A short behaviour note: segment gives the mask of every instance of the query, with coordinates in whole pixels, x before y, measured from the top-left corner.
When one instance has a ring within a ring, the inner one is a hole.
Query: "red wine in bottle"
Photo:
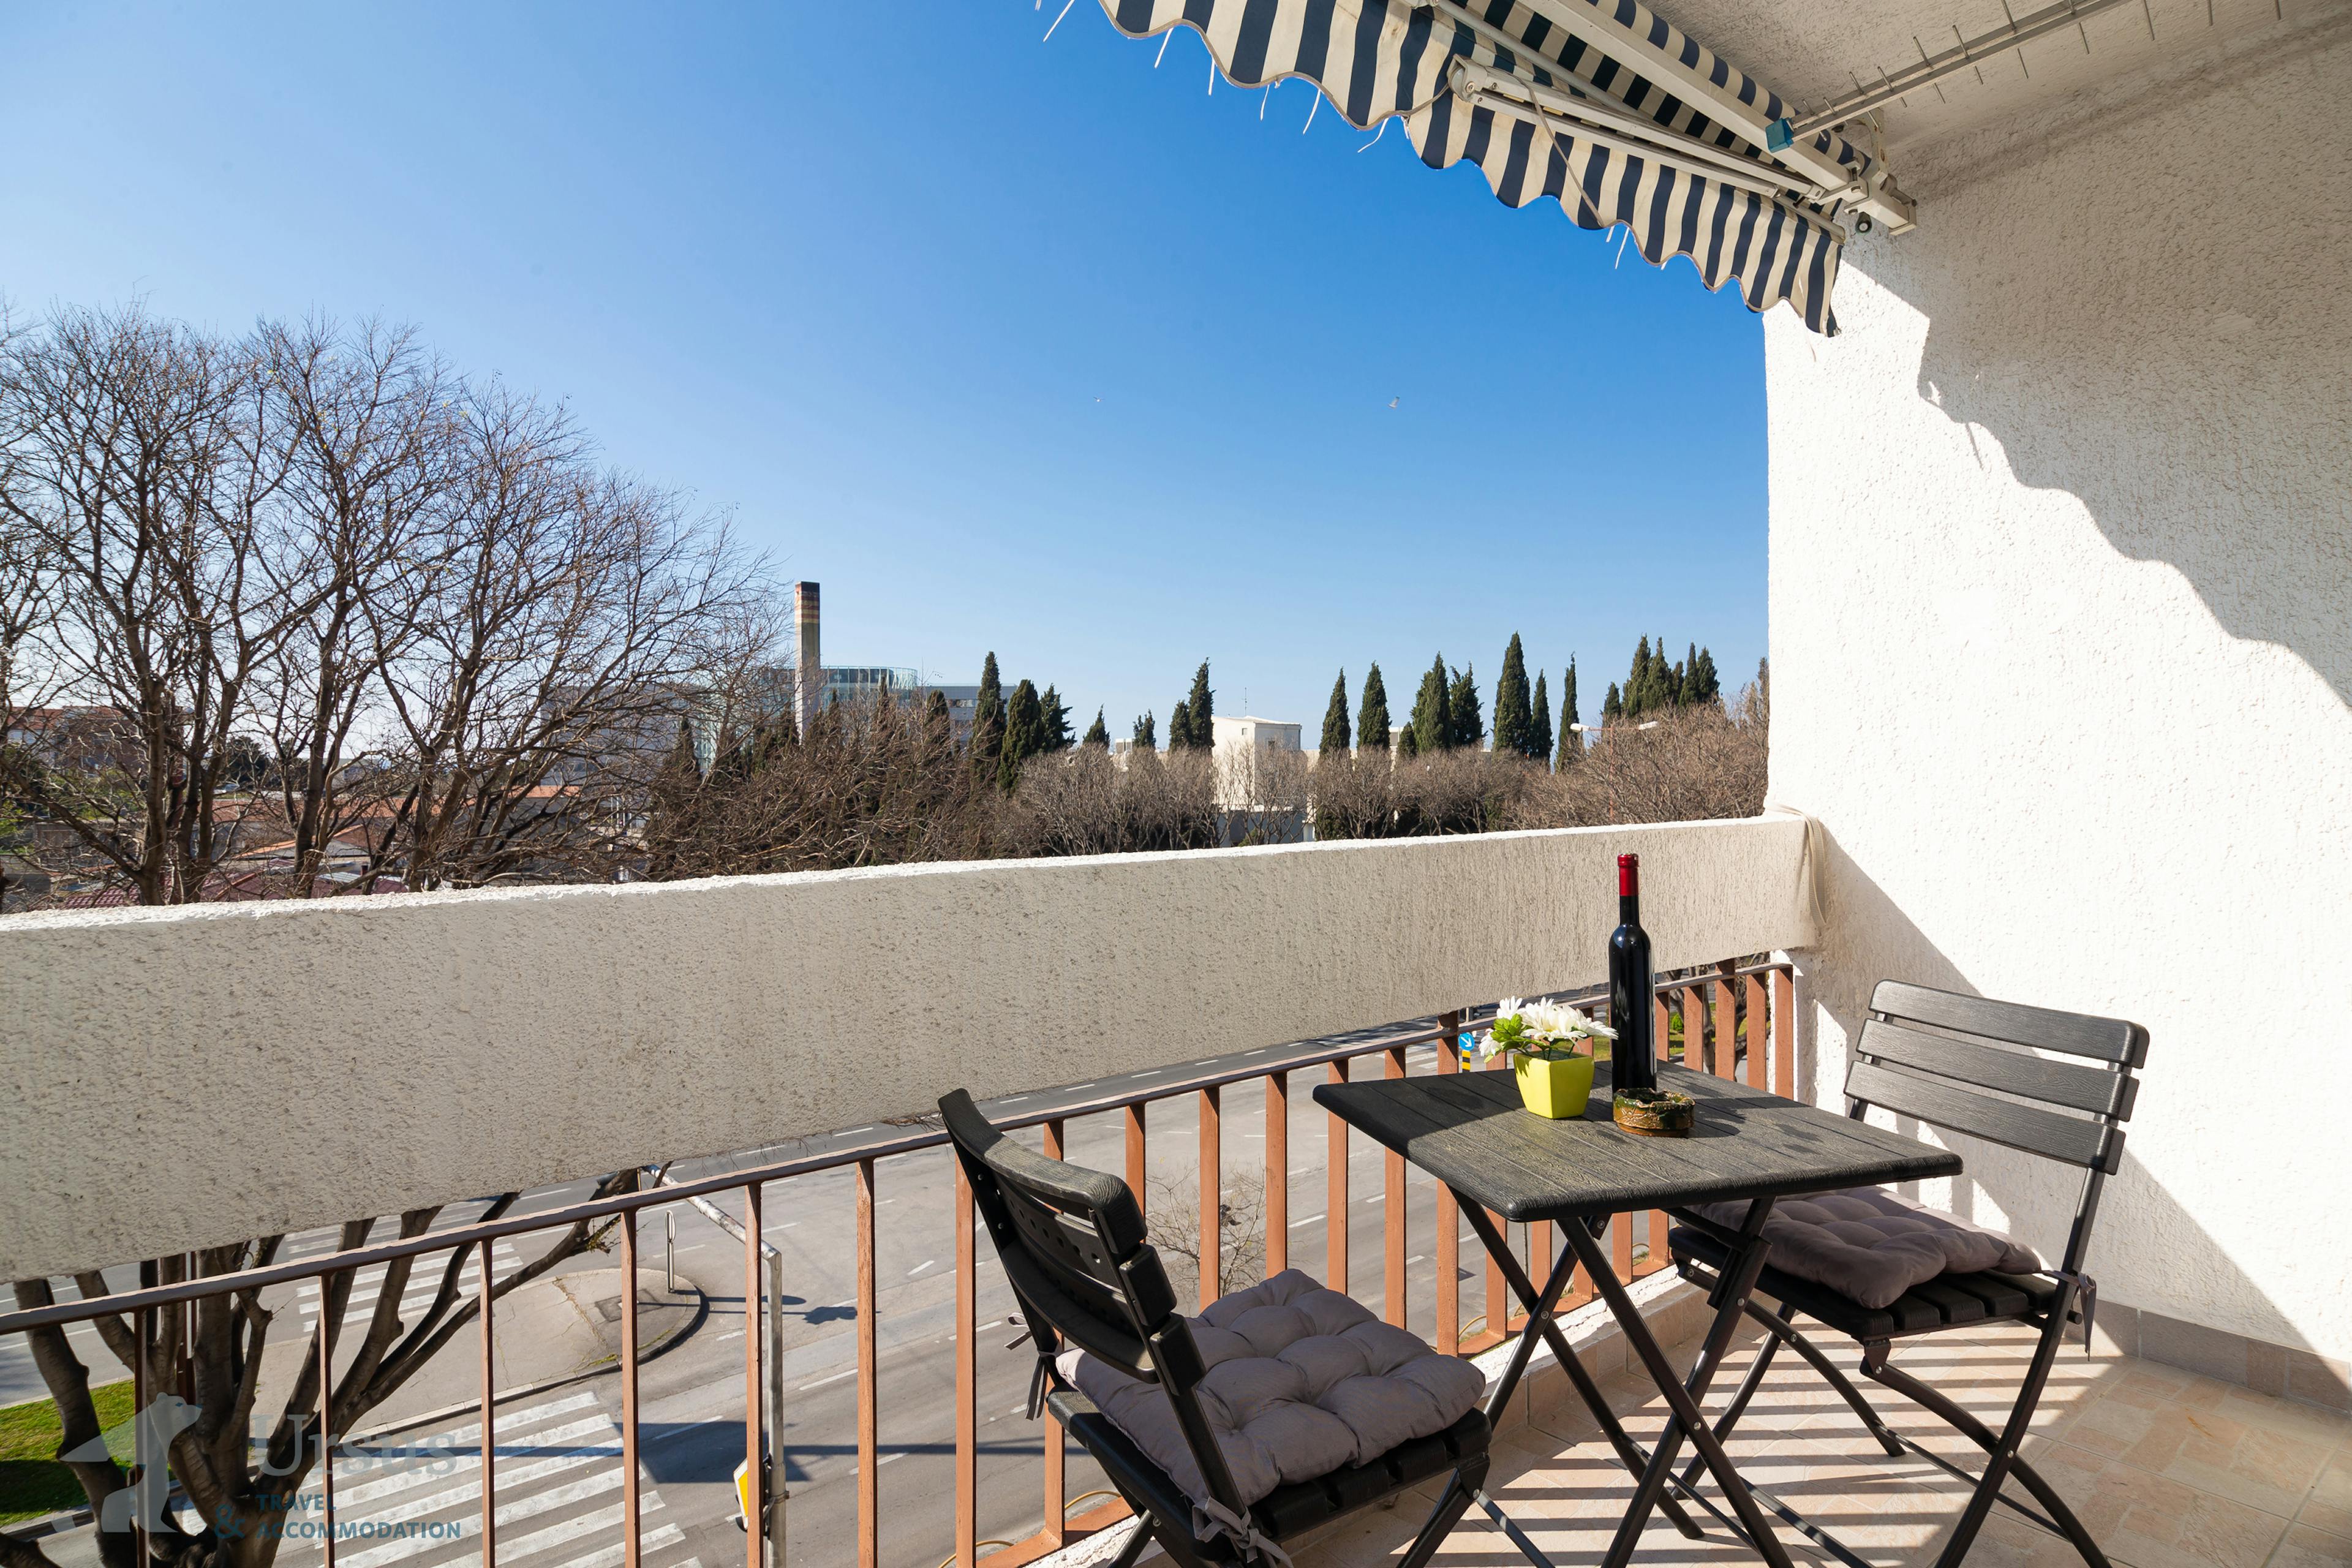
[[[1612,1026],[1616,1036],[1611,1050],[1612,1090],[1655,1089],[1657,1082],[1657,1058],[1654,1037],[1654,974],[1650,940],[1639,922],[1639,872],[1637,854],[1619,856],[1620,921],[1608,943]]]

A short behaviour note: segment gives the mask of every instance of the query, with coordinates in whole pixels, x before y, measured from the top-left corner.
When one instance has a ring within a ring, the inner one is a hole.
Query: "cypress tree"
[[[1671,706],[1675,700],[1679,679],[1664,658],[1662,636],[1653,646],[1651,680],[1645,691],[1645,710],[1654,710]]]
[[[1006,707],[1003,739],[997,776],[1000,788],[1011,792],[1026,760],[1046,750],[1043,706],[1033,682],[1025,679],[1019,683]]]
[[[1553,736],[1546,672],[1539,670],[1537,676],[1531,700],[1530,730],[1527,752],[1532,759],[1549,763],[1553,752]]]
[[[924,741],[927,750],[938,752],[952,752],[953,730],[950,708],[943,692],[934,690],[929,692],[924,705]]]
[[[1622,691],[1622,710],[1626,718],[1637,717],[1640,712],[1643,694],[1648,683],[1651,654],[1648,637],[1644,634],[1640,640]]]
[[[1054,752],[1066,750],[1072,745],[1073,732],[1068,711],[1053,685],[1049,684],[1041,700],[1044,743],[1040,750]]]
[[[1412,724],[1408,724],[1398,732],[1395,754],[1400,759],[1411,759],[1419,754],[1420,749],[1415,729]]]
[[[1137,719],[1132,727],[1132,742],[1135,748],[1143,751],[1156,751],[1158,747],[1155,713],[1148,710],[1146,714]]]
[[[645,837],[647,846],[655,847],[663,876],[673,864],[668,847],[693,832],[704,781],[691,719],[680,717],[677,740],[664,763],[650,795]]]
[[[1575,727],[1581,722],[1579,711],[1576,667],[1573,655],[1565,675],[1558,739],[1557,765],[1564,769],[1580,758],[1583,748],[1582,738]]]
[[[1520,635],[1514,633],[1507,647],[1494,700],[1494,742],[1496,752],[1507,751],[1523,755],[1539,755],[1549,753],[1549,745],[1537,750],[1532,700],[1530,696]]]
[[[1452,726],[1453,745],[1459,748],[1477,750],[1486,737],[1472,666],[1463,669],[1454,673],[1448,693],[1448,705]]]
[[[1679,704],[1686,707],[1695,706],[1704,700],[1706,695],[1700,663],[1700,651],[1694,643],[1687,647],[1686,657],[1682,667],[1683,679]]]
[[[689,718],[680,717],[677,739],[663,765],[660,783],[667,788],[690,790],[700,784],[703,776],[692,723]]]
[[[1348,711],[1348,699],[1343,668],[1338,676],[1327,708],[1318,751],[1321,756],[1345,755],[1351,750],[1352,739]]]
[[[1102,709],[1098,707],[1097,715],[1084,735],[1082,744],[1106,751],[1109,749],[1110,742]]]
[[[1209,685],[1209,663],[1204,658],[1196,671],[1187,700],[1189,746],[1194,749],[1208,749],[1213,745],[1213,695]],[[1171,719],[1171,747],[1174,742],[1173,723]]]
[[[1721,695],[1719,676],[1710,651],[1702,646],[1696,653],[1696,665],[1699,674],[1699,700],[1704,702],[1719,703]]]
[[[1191,748],[1192,744],[1190,708],[1186,700],[1181,700],[1172,708],[1169,726],[1168,747],[1171,753]]]
[[[1601,710],[1602,722],[1605,727],[1623,722],[1628,716],[1621,698],[1620,688],[1613,682],[1608,687]]]
[[[996,657],[992,650],[986,655],[975,707],[971,749],[974,763],[993,772],[1003,750],[1005,724],[1004,704]]]
[[[1452,743],[1454,727],[1450,710],[1447,669],[1441,653],[1423,678],[1410,721],[1414,742],[1412,754],[1431,753],[1447,749]]]
[[[1391,746],[1391,726],[1382,679],[1377,661],[1370,666],[1363,688],[1356,728],[1357,742],[1360,749],[1378,748],[1387,752]]]

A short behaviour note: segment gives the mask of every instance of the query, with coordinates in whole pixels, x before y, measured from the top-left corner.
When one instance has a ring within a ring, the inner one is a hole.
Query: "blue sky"
[[[1588,721],[1643,631],[1710,645],[1727,680],[1745,679],[1764,650],[1765,481],[1760,331],[1734,291],[1709,297],[1685,260],[1659,272],[1547,205],[1506,210],[1471,168],[1428,172],[1396,131],[1372,150],[1326,105],[1304,135],[1311,89],[1211,92],[1200,40],[1129,42],[1087,0],[1040,43],[1061,0],[959,0],[901,6],[10,6],[0,26],[10,85],[0,103],[0,289],[21,311],[145,298],[155,310],[225,329],[310,310],[411,321],[457,365],[565,399],[614,461],[722,509],[792,576],[824,584],[827,661],[918,665],[944,681],[971,681],[992,647],[1008,675],[1056,682],[1082,720],[1167,711],[1208,657],[1220,709],[1318,724],[1334,673],[1380,660],[1397,709],[1438,649],[1491,684],[1512,631],[1552,678],[1578,653]],[[842,20],[888,15],[903,31],[847,32]]]

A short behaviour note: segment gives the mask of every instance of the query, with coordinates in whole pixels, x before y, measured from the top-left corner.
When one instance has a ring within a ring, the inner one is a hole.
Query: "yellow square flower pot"
[[[1560,1059],[1538,1058],[1522,1055],[1515,1058],[1515,1074],[1525,1109],[1538,1116],[1554,1120],[1580,1118],[1586,1110],[1594,1073],[1594,1059],[1587,1054]]]

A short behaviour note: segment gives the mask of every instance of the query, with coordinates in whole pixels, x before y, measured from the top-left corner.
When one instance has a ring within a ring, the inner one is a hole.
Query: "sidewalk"
[[[621,1346],[621,1270],[606,1268],[572,1273],[533,1282],[499,1300],[494,1308],[495,1373],[499,1397],[617,1365]],[[394,1430],[453,1408],[475,1406],[480,1394],[479,1326],[470,1323],[398,1393],[356,1423],[355,1436]],[[684,1337],[700,1321],[706,1305],[702,1293],[681,1273],[676,1292],[667,1288],[661,1269],[637,1270],[637,1341],[640,1359],[658,1353]],[[278,1352],[279,1362],[265,1375],[258,1410],[276,1410],[296,1376],[299,1356]],[[359,1326],[347,1321],[346,1335]]]

